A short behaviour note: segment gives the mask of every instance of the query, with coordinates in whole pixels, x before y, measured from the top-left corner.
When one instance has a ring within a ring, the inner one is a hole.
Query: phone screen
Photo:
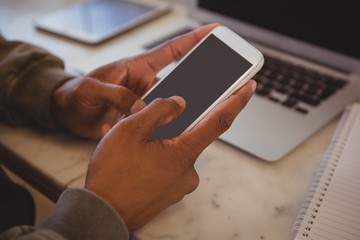
[[[173,96],[180,96],[184,98],[186,102],[186,108],[183,113],[170,123],[155,130],[151,137],[153,139],[159,139],[172,138],[179,135],[183,132],[205,111],[231,86],[253,65],[214,35],[210,34],[205,40],[170,73],[143,99],[148,104],[156,98],[167,98]]]

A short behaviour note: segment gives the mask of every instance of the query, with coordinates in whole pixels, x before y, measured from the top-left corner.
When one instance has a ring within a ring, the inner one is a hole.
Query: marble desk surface
[[[291,229],[317,166],[330,141],[338,119],[335,119],[281,160],[271,163],[260,160],[220,141],[215,141],[205,150],[196,162],[196,167],[201,181],[199,187],[177,204],[169,208],[148,224],[134,234],[133,239],[192,240],[218,240],[247,239],[288,240],[291,236]],[[94,48],[36,31],[30,24],[34,16],[49,9],[73,2],[72,0],[59,0],[55,1],[33,0],[24,1],[14,0],[3,0],[0,4],[0,26],[3,34],[8,37],[28,41],[48,49],[63,58],[68,69],[75,66],[83,71],[90,70],[109,61],[140,52],[138,48],[129,46],[130,41],[133,46],[144,36],[155,38],[160,34],[158,25],[166,25],[170,33],[175,27],[172,21],[177,12],[161,18],[146,26]],[[0,124],[0,153],[8,152],[13,159],[6,160],[22,162],[21,167],[24,172],[29,170],[50,192],[53,188],[52,196],[57,195],[66,187],[81,187],[84,183],[88,161],[97,142],[85,141],[63,133],[51,133],[35,130],[8,127]],[[86,57],[86,62],[82,61]]]
[[[291,235],[291,229],[317,165],[329,143],[337,122],[334,120],[284,158],[276,162],[265,162],[243,152],[220,141],[213,142],[200,156],[196,163],[196,168],[200,177],[200,185],[194,192],[188,195],[181,201],[166,210],[144,227],[135,233],[134,239],[187,239],[211,240],[228,239],[271,239],[275,240],[290,239]],[[0,144],[15,154],[56,184],[66,187],[81,187],[84,182],[88,161],[97,142],[85,141],[73,136],[61,133],[48,133],[41,131],[19,128],[12,128],[0,124]]]

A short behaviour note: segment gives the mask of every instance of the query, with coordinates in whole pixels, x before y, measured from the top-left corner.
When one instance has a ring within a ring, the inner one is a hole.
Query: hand
[[[185,107],[185,101],[179,97],[174,97],[167,99],[158,99],[154,101],[141,111],[120,121],[101,141],[95,151],[89,164],[85,187],[99,195],[115,208],[125,221],[130,232],[134,231],[145,224],[162,211],[171,205],[179,201],[187,194],[195,190],[199,183],[199,178],[195,169],[194,164],[199,155],[208,145],[229,128],[234,119],[244,107],[252,95],[256,87],[256,83],[252,79],[238,91],[216,107],[190,131],[172,139],[160,140],[151,140],[149,137],[156,128],[169,122],[181,113]]]
[[[210,24],[192,32],[172,40],[148,52],[132,58],[125,59],[108,64],[97,69],[85,76],[76,78],[65,83],[54,92],[52,109],[54,117],[60,124],[79,136],[94,139],[99,139],[104,136],[119,119],[125,114],[132,114],[144,108],[146,104],[139,98],[157,81],[156,74],[163,68],[170,63],[182,57],[193,47],[211,30],[219,24]]]

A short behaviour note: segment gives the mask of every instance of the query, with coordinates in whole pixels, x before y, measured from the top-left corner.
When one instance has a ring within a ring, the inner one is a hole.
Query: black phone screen
[[[170,73],[143,99],[148,104],[156,98],[167,98],[173,96],[180,96],[184,98],[186,102],[186,108],[183,113],[170,123],[155,130],[151,137],[153,139],[159,139],[172,138],[179,135],[183,132],[205,111],[231,86],[253,65],[214,35],[210,34],[207,38]]]

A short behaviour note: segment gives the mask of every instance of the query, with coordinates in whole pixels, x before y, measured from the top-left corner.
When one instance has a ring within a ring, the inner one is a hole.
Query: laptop
[[[346,105],[360,97],[360,37],[357,33],[360,20],[354,1],[311,1],[291,2],[283,0],[266,1],[208,0],[190,0],[185,4],[190,18],[200,24],[218,22],[227,26],[255,45],[265,56],[265,65],[255,77],[258,83],[258,88],[256,93],[228,131],[218,138],[233,146],[243,150],[263,160],[270,161],[276,161],[283,158],[326,124],[340,114]]]

